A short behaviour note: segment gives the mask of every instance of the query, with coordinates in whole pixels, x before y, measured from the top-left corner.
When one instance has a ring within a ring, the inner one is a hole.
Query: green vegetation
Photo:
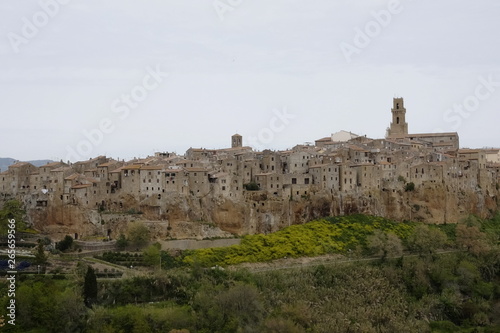
[[[274,234],[244,237],[246,243],[222,252],[204,250],[192,251],[176,260],[161,251],[162,267],[173,267],[172,262],[164,266],[164,258],[185,266],[167,270],[152,269],[149,273],[130,278],[96,281],[87,266],[81,264],[72,276],[64,280],[57,280],[48,275],[20,276],[16,297],[18,309],[16,326],[2,327],[7,332],[110,332],[163,332],[174,333],[243,332],[449,332],[500,332],[500,215],[486,221],[472,217],[457,225],[430,226],[412,223],[398,223],[377,217],[356,215],[317,220],[300,226],[292,226]],[[378,256],[292,269],[282,269],[256,273],[245,270],[227,269],[211,266],[215,263],[253,258],[246,250],[264,260],[274,257],[280,247],[285,248],[277,254],[291,253],[296,256],[315,254],[322,251],[326,253],[349,253],[350,248],[359,253]],[[148,250],[154,251],[151,264],[156,265],[158,246],[151,246],[143,255],[111,253],[102,256],[107,258],[143,258]],[[0,307],[5,308],[8,302],[6,281],[0,283]],[[91,309],[84,306],[91,298],[93,303]]]
[[[21,202],[17,200],[10,200],[5,202],[0,212],[0,235],[5,235],[8,231],[9,220],[15,220],[15,228],[16,232],[25,231],[26,227],[26,224],[24,220],[25,211],[23,210],[23,206]]]
[[[406,192],[410,192],[415,190],[415,184],[412,182],[408,182],[410,183],[406,183],[404,188]]]
[[[151,245],[143,251],[143,253],[144,263],[150,266],[160,265],[160,263],[161,253],[160,255],[161,245],[158,243],[156,243]]]
[[[97,280],[94,269],[90,266],[88,266],[84,281],[83,292],[83,297],[85,305],[90,308],[95,303],[97,299],[98,289]]]
[[[199,264],[203,266],[224,266],[248,262],[258,262],[269,261],[286,257],[315,256],[332,253],[344,253],[355,250],[357,246],[365,247],[367,243],[367,237],[377,230],[396,235],[404,241],[411,233],[414,227],[414,223],[398,223],[383,218],[359,215],[348,216],[323,219],[310,222],[303,225],[294,225],[268,235],[251,235],[243,237],[241,244],[228,247],[203,249],[192,251],[187,251],[183,260],[187,264]]]
[[[120,234],[116,242],[116,245],[119,250],[123,250],[127,247],[129,246],[129,242],[125,236],[124,234]]]
[[[140,266],[145,266],[143,255],[138,253],[133,254],[124,252],[105,252],[100,256],[95,256],[95,258],[109,262],[115,264],[127,267],[134,266],[132,267]]]
[[[64,239],[61,241],[56,243],[56,249],[62,252],[71,250],[73,247],[73,239],[71,236],[67,235],[66,235]]]
[[[130,244],[131,245],[138,248],[142,247],[146,245],[150,239],[150,234],[149,230],[143,223],[137,222],[129,223],[127,231],[127,239]]]
[[[45,265],[47,262],[47,255],[45,254],[43,242],[40,241],[37,246],[36,250],[34,263],[37,264],[41,265]]]
[[[243,187],[246,189],[244,190],[251,191],[258,191],[260,189],[257,183],[253,182],[248,183],[244,184],[243,183]]]

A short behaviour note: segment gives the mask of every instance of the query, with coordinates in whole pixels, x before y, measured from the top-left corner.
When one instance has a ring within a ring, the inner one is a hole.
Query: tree
[[[146,245],[150,238],[150,234],[149,229],[143,224],[138,222],[134,222],[129,224],[128,229],[128,239],[131,243],[134,246],[138,247],[142,247]]]
[[[116,245],[119,250],[123,250],[129,245],[129,241],[127,239],[124,234],[120,234],[116,242]]]
[[[456,228],[456,242],[458,246],[465,249],[471,253],[477,256],[484,254],[490,250],[489,242],[485,233],[481,232],[477,226],[467,226],[463,224],[459,224]]]
[[[156,243],[151,245],[143,251],[143,259],[145,264],[152,266],[159,265],[160,263],[160,254],[161,246],[160,244],[156,242]]]
[[[383,231],[376,229],[374,234],[368,237],[368,247],[373,254],[381,257],[382,261],[389,257],[401,256],[403,252],[402,241],[395,234],[391,233],[384,233]]]
[[[67,250],[72,248],[73,243],[73,239],[71,236],[67,235],[66,235],[64,239],[61,241],[56,243],[56,249],[57,249],[63,252]]]
[[[44,246],[42,242],[40,241],[39,241],[36,252],[35,257],[35,261],[34,259],[35,264],[37,264],[42,265],[47,263],[47,256],[44,251]]]
[[[94,269],[90,266],[88,266],[84,281],[83,294],[84,302],[87,307],[91,308],[94,303],[96,303],[98,290],[97,281]]]
[[[430,228],[426,224],[421,224],[416,226],[413,232],[408,239],[408,243],[411,249],[421,255],[431,255],[435,253],[437,249],[442,248],[445,244],[447,240],[446,234],[440,230],[436,228]]]
[[[26,229],[26,224],[24,220],[25,212],[20,201],[16,200],[10,200],[5,203],[0,211],[0,234],[6,234],[8,230],[9,220],[15,220],[15,227],[16,231],[21,231]]]
[[[412,182],[410,182],[406,184],[404,188],[406,192],[414,191],[415,189],[415,184]]]
[[[207,331],[203,329],[210,328],[210,331],[219,332],[251,332],[250,328],[259,326],[263,318],[264,310],[258,289],[252,285],[242,284],[238,284],[227,289],[222,289],[222,287],[212,288],[209,287],[201,289],[194,298],[193,303],[193,307],[197,316],[197,321],[200,331]]]

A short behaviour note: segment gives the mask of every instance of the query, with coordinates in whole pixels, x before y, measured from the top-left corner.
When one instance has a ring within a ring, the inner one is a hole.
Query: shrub
[[[412,182],[410,182],[406,184],[404,189],[405,189],[406,192],[414,191],[415,189],[415,184]]]
[[[71,236],[67,235],[66,235],[64,239],[61,241],[56,243],[56,249],[61,251],[63,252],[67,250],[72,248],[73,244],[73,239]]]
[[[244,188],[249,191],[256,191],[260,189],[257,183],[253,182],[249,182],[251,183],[247,183],[243,185]]]

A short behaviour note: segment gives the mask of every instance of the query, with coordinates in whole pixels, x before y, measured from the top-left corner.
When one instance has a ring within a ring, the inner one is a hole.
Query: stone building
[[[469,212],[488,212],[495,209],[498,199],[500,183],[500,166],[499,149],[459,149],[458,133],[409,134],[403,98],[394,98],[391,123],[385,138],[374,139],[342,131],[316,141],[316,145],[298,145],[287,151],[256,151],[243,145],[243,138],[238,134],[231,136],[231,147],[219,149],[190,148],[184,156],[166,153],[161,153],[142,159],[119,161],[103,156],[71,164],[56,162],[37,168],[26,162],[16,163],[0,174],[0,195],[15,196],[24,201],[28,208],[36,211],[35,218],[44,219],[43,225],[60,224],[71,216],[99,216],[99,212],[106,212],[105,217],[111,219],[110,215],[141,211],[149,220],[167,223],[206,220],[223,225],[229,230],[239,233],[274,230],[284,223],[297,223],[308,217],[349,212],[362,212],[404,219],[415,218],[437,222],[447,222]],[[405,186],[411,182],[416,186],[414,192],[405,194]],[[247,221],[248,225],[238,230],[238,220]],[[412,208],[427,205],[425,209]],[[253,187],[251,183],[257,184],[258,190]]]
[[[391,109],[392,115],[392,121],[389,128],[387,130],[386,138],[404,142],[408,142],[416,148],[431,144],[432,147],[441,151],[456,151],[459,147],[459,138],[457,132],[445,133],[431,133],[409,134],[408,131],[408,124],[406,121],[406,110],[404,107],[404,102],[403,98],[393,98],[393,108]]]

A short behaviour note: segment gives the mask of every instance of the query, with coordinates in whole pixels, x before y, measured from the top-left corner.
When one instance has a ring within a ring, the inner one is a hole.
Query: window
[[[297,184],[297,179],[296,178],[292,178],[292,184]]]

